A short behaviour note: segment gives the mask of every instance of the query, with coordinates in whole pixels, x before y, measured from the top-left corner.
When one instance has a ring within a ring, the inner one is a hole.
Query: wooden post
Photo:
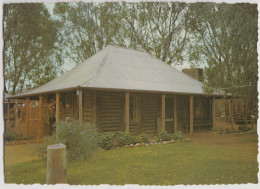
[[[93,110],[94,114],[93,120],[94,124],[94,127],[97,128],[97,114],[96,101],[96,91],[93,92],[94,98],[94,106]]]
[[[18,125],[18,110],[19,112],[18,107],[18,99],[16,99],[15,102],[15,127],[19,126]]]
[[[56,116],[56,122],[57,124],[60,123],[60,94],[58,93],[56,93],[56,113],[55,118]]]
[[[212,99],[212,123],[213,131],[217,130],[216,129],[216,120],[215,105],[215,96],[213,96]]]
[[[231,98],[231,121],[232,129],[233,131],[234,119],[234,99]]]
[[[29,119],[29,97],[27,97],[26,100],[26,137],[28,137],[28,133]]]
[[[77,94],[79,98],[79,102],[78,100],[79,104],[79,107],[78,105],[79,111],[79,120],[82,124],[83,118],[83,100],[82,95],[83,97],[83,91],[81,90],[77,90]]]
[[[7,110],[8,108],[7,113],[7,126],[9,126],[10,114],[10,99],[8,99],[8,105]]]
[[[162,131],[165,131],[165,94],[162,94],[161,99],[162,103],[161,101],[162,108],[161,106],[161,120],[162,118],[161,125],[162,125],[161,128]]]
[[[228,100],[229,110],[229,118],[232,130],[233,130],[233,104],[232,99],[230,99]]]
[[[127,132],[129,133],[129,92],[126,92],[125,95],[125,121],[126,129],[125,127],[126,131]]]
[[[178,125],[177,118],[177,95],[174,95],[174,132],[175,134],[178,130],[178,126],[177,123]]]
[[[56,144],[48,146],[47,149],[47,184],[65,183],[67,182],[66,165],[66,147],[65,145],[60,143],[61,144]]]
[[[39,137],[42,137],[43,135],[43,97],[41,96],[39,96]]]
[[[193,108],[193,96],[190,96],[190,134],[192,137],[193,131],[193,113],[194,115]]]
[[[247,108],[247,100],[244,100],[244,119],[246,127],[247,125],[247,115],[248,117]]]

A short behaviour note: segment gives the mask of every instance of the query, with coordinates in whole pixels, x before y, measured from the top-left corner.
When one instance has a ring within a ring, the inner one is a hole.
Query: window
[[[139,114],[139,109],[140,111],[139,104],[139,96],[135,95],[131,95],[129,101],[130,101],[129,104],[129,112],[130,116],[129,114],[130,121],[137,121],[141,120],[138,118],[140,117]]]

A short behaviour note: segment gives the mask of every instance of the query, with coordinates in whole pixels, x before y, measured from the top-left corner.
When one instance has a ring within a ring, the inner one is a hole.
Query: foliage
[[[114,143],[114,134],[109,132],[104,132],[106,133],[100,133],[99,135],[98,146],[103,149],[108,150],[109,150],[113,147]]]
[[[163,131],[158,135],[159,136],[154,139],[156,142],[169,141],[174,139],[175,140],[180,140],[182,139],[182,135],[180,131],[179,132],[171,133],[170,133],[166,131]]]
[[[147,135],[143,133],[137,136],[132,136],[128,133],[124,131],[117,131],[119,132],[111,133],[107,132],[103,133],[100,133],[99,137],[99,141],[98,146],[103,149],[108,150],[109,150],[113,147],[121,147],[127,145],[139,143],[148,143],[148,137]]]
[[[108,45],[117,45],[145,51],[162,60],[170,64],[181,64],[185,56],[184,50],[187,45],[189,33],[188,5],[184,3],[174,2],[151,2],[129,3],[124,2],[94,3],[88,3],[81,2],[77,3],[55,3],[54,14],[58,25],[58,41],[60,48],[60,60],[68,58],[76,64],[80,63]]]
[[[197,3],[190,6],[190,14],[194,39],[191,50],[191,52],[197,54],[197,58],[192,59],[196,62],[202,62],[206,65],[205,74],[205,82],[204,89],[206,93],[211,93],[220,89],[227,94],[238,95],[247,98],[256,99],[257,95],[257,82],[258,78],[257,51],[258,28],[257,24],[258,16],[257,5],[245,3],[243,4],[228,4],[206,3]]]
[[[135,139],[135,144],[138,143],[148,143],[149,142],[148,135],[144,133],[142,133],[136,137],[135,137],[134,141]]]
[[[15,130],[12,129],[8,127],[6,127],[4,135],[4,140],[7,141],[13,141],[18,139],[19,137]]]
[[[181,131],[177,131],[179,132],[174,132],[172,135],[173,139],[177,140],[181,140],[182,139],[182,135]]]
[[[116,10],[111,7],[114,3],[99,3],[101,4],[93,3],[89,3],[80,2],[76,3],[56,3],[53,11],[58,25],[58,41],[60,54],[59,55],[61,61],[68,59],[75,64],[79,64],[97,52],[105,47],[109,44],[113,44],[117,41],[120,41],[117,36],[122,34],[119,30],[121,22],[117,20],[117,15]],[[123,41],[123,35],[119,38]]]
[[[227,127],[224,131],[224,134],[231,134],[232,132],[232,130],[228,128]]]
[[[39,144],[32,144],[32,146],[33,150],[32,155],[34,155],[40,158],[46,158],[47,156],[47,147],[50,145],[56,144],[58,143],[56,137],[56,135],[50,135],[52,136],[47,136],[43,138],[44,140],[45,141]]]
[[[79,121],[65,122],[61,121],[59,124],[55,124],[57,131],[57,136],[54,135],[49,137],[46,137],[47,142],[39,146],[37,153],[39,156],[43,156],[47,155],[47,146],[53,144],[62,143],[66,145],[67,156],[70,161],[79,160],[85,160],[89,158],[93,155],[95,147],[97,146],[98,135],[95,128],[90,124],[88,123],[80,123]]]
[[[220,135],[208,134],[204,137],[198,136],[199,146],[197,142],[181,143],[175,143],[172,145],[155,145],[143,148],[122,149],[110,151],[101,151],[95,159],[83,162],[68,162],[67,166],[68,180],[68,184],[73,185],[88,185],[109,184],[122,185],[132,183],[143,185],[155,185],[206,184],[227,184],[258,183],[258,163],[257,159],[258,149],[258,140],[257,132],[241,134],[224,137]],[[18,184],[22,183],[27,184],[39,183],[46,184],[46,159],[42,160],[32,161],[5,166],[5,182]],[[17,155],[17,151],[9,152],[13,146],[7,146],[8,153],[4,155],[9,161],[12,156]],[[24,151],[21,146],[18,150]],[[242,154],[241,156],[241,149],[245,149]]]
[[[222,127],[220,130],[219,128],[219,133],[222,134],[229,134],[234,133],[234,130],[227,128],[223,129]]]
[[[159,134],[158,139],[159,137],[159,141],[169,141],[173,139],[173,135],[167,132],[168,131],[163,131]]]
[[[238,127],[238,131],[243,132],[250,130],[250,128],[245,124],[240,125]]]
[[[21,135],[18,134],[15,130],[15,129],[8,127],[6,127],[4,134],[4,141],[9,141],[7,142],[14,141],[25,140],[32,139],[32,137],[25,137]]]
[[[39,3],[17,3],[15,4],[4,4],[3,11],[3,21],[4,43],[4,64],[5,88],[9,90],[13,94],[20,92],[25,89],[35,87],[43,84],[52,79],[56,76],[56,65],[52,62],[55,62],[54,54],[55,50],[56,30],[55,23],[52,19],[45,6]]]
[[[120,132],[116,132],[114,138],[115,142],[115,146],[121,147],[127,145],[133,144],[134,143],[134,139],[128,132],[122,131],[118,131]]]

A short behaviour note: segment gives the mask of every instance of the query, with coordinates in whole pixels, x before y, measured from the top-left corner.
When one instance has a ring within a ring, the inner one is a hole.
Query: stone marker
[[[66,167],[66,147],[64,144],[60,143],[61,144],[56,144],[48,146],[47,149],[47,184],[65,183],[67,182]]]

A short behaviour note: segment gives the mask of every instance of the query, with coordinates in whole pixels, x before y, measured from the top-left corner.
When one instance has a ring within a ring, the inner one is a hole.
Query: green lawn
[[[258,183],[257,175],[258,171],[257,154],[257,134],[255,132],[246,134],[229,136],[207,133],[201,133],[195,134],[191,142],[178,142],[171,144],[166,144],[144,147],[140,147],[97,152],[95,156],[91,160],[84,162],[67,163],[68,181],[69,184],[115,184],[119,185],[126,184],[155,185],[195,184],[219,184],[252,183]],[[22,183],[26,184],[37,183],[45,183],[46,179],[46,160],[32,160],[26,162],[6,165],[5,170],[5,183]]]

